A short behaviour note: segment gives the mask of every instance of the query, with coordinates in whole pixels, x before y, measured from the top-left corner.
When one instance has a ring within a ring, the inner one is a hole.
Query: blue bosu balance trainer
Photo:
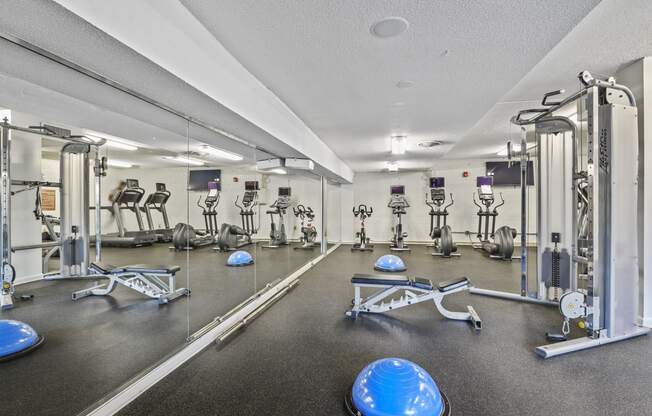
[[[44,342],[44,338],[36,333],[32,327],[22,322],[11,320],[0,320],[0,362],[10,360],[26,354],[39,347]]]
[[[254,260],[250,253],[241,250],[235,252],[230,255],[227,261],[227,266],[236,267],[248,266],[249,265],[254,264]]]
[[[379,258],[374,265],[374,270],[384,272],[403,272],[407,270],[406,266],[404,262],[400,257],[393,255],[384,255]]]
[[[351,416],[450,416],[450,404],[433,379],[425,370],[416,364],[400,358],[388,358],[376,361],[366,366],[358,375],[351,389],[345,396],[345,404]]]

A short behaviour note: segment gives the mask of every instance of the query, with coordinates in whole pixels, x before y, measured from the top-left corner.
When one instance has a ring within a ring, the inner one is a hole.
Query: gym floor
[[[94,284],[82,281],[38,282],[17,286],[17,295],[34,294],[34,300],[17,302],[16,308],[2,313],[4,318],[30,322],[39,333],[45,335],[46,342],[41,349],[20,359],[1,364],[2,384],[1,414],[6,415],[68,415],[77,414],[119,387],[141,371],[156,363],[184,343],[187,336],[234,307],[270,282],[288,275],[319,255],[319,250],[293,250],[291,246],[273,250],[260,248],[262,243],[247,248],[256,259],[256,265],[242,268],[225,267],[229,253],[217,253],[209,246],[188,253],[169,250],[168,243],[132,249],[104,249],[104,262],[118,265],[144,263],[181,265],[181,270],[177,275],[177,287],[191,287],[192,297],[178,299],[168,305],[160,305],[134,291],[120,286],[109,296],[84,298],[74,302],[70,299],[72,292]],[[190,267],[186,268],[186,256],[190,257]]]
[[[465,294],[452,295],[444,302],[450,310],[463,310],[466,304],[473,305],[483,319],[484,329],[478,334],[466,323],[446,320],[438,314],[432,304],[424,303],[382,315],[363,315],[354,322],[343,316],[354,294],[349,279],[356,272],[372,273],[373,261],[388,249],[378,245],[374,253],[351,253],[348,246],[342,246],[302,277],[300,285],[224,346],[208,349],[163,380],[121,412],[121,416],[182,414],[190,415],[344,415],[343,398],[358,371],[375,359],[395,356],[413,360],[430,372],[451,401],[454,415],[583,415],[650,414],[652,375],[652,338],[644,337],[544,361],[534,354],[534,347],[545,343],[545,331],[559,328],[560,318],[556,308]],[[477,287],[518,290],[519,262],[493,261],[469,247],[461,248],[462,258],[433,259],[425,247],[414,245],[412,253],[404,255],[410,276],[428,276],[435,282],[466,274]]]

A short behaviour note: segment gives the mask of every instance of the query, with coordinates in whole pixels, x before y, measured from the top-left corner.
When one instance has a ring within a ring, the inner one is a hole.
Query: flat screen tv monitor
[[[250,191],[258,191],[259,189],[259,182],[257,181],[245,181],[245,190]]]
[[[156,183],[156,191],[159,192],[166,192],[166,185],[163,183]]]
[[[289,187],[279,187],[278,190],[278,196],[287,196],[287,197],[291,196],[291,188]]]
[[[216,182],[221,184],[221,171],[217,169],[211,170],[190,170],[188,189],[190,191],[207,191],[209,188],[208,182]]]
[[[136,179],[126,179],[126,187],[129,188],[139,188],[139,181]]]
[[[510,167],[510,162],[486,162],[486,174],[493,177],[493,186],[518,186],[521,182],[521,178],[520,163],[512,163]],[[527,185],[534,185],[534,179],[533,162],[528,160],[527,167]]]
[[[404,195],[405,193],[405,186],[401,185],[392,185],[394,186],[390,186],[390,193],[393,195]]]
[[[431,177],[430,180],[430,188],[444,188],[445,186],[445,178],[443,177]]]

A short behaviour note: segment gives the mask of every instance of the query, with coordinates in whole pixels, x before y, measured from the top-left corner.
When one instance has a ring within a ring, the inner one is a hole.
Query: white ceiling
[[[379,170],[389,159],[389,137],[393,134],[407,134],[409,138],[408,154],[400,157],[399,167],[406,168],[432,167],[432,158],[443,156],[461,139],[556,45],[598,4],[599,0],[493,0],[466,2],[450,1],[376,0],[279,0],[272,2],[249,0],[180,0],[187,8],[242,64],[278,96],[324,141],[356,171]],[[374,22],[389,16],[401,16],[410,22],[409,30],[397,38],[379,39],[370,35],[369,28]],[[446,145],[430,151],[418,150],[416,142],[428,138],[444,139]],[[402,80],[414,81],[414,88],[398,89],[396,83]]]
[[[503,148],[508,136],[518,134],[518,130],[509,123],[509,118],[519,110],[526,108],[539,107],[542,96],[546,92],[563,89],[570,93],[576,91],[580,87],[576,76],[583,70],[588,70],[597,76],[606,77],[615,75],[617,71],[641,57],[652,56],[652,0],[604,0],[584,19],[524,77],[471,129],[466,134],[462,141],[448,154],[446,158],[487,157],[495,154],[499,148]]]

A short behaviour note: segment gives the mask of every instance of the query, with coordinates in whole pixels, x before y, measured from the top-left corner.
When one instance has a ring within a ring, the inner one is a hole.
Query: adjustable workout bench
[[[104,296],[110,294],[119,284],[132,289],[144,295],[157,300],[161,304],[167,303],[183,295],[189,295],[190,291],[185,288],[175,289],[175,274],[180,270],[180,266],[171,266],[149,265],[142,264],[117,267],[98,263],[92,263],[89,268],[92,273],[109,278],[111,280],[106,284],[102,284],[78,291],[72,294],[72,299],[77,300],[81,298],[94,295],[97,296]],[[163,281],[166,277],[168,282]]]
[[[352,309],[346,312],[347,316],[355,319],[359,313],[381,313],[429,300],[433,301],[437,309],[444,317],[454,320],[463,320],[472,322],[474,329],[478,331],[482,329],[482,321],[472,306],[467,306],[469,312],[455,312],[447,310],[442,304],[443,298],[448,295],[469,289],[470,281],[465,277],[439,283],[435,288],[430,280],[421,278],[409,278],[405,276],[392,276],[356,274],[350,279],[354,287],[355,295]],[[380,290],[365,298],[361,298],[361,288],[379,288]],[[403,289],[406,294],[398,299],[392,299],[387,303],[383,302],[384,299]]]

